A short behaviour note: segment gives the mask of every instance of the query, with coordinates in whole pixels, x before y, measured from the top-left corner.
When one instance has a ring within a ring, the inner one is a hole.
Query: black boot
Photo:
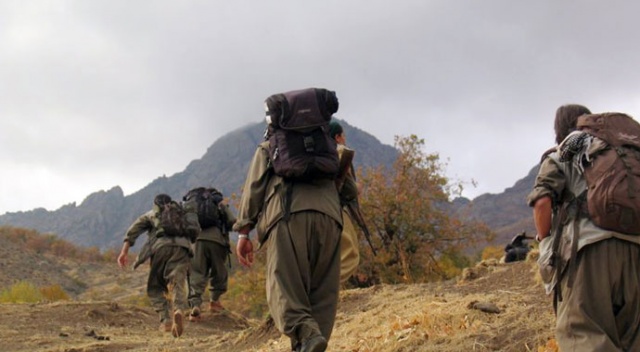
[[[316,335],[309,338],[303,342],[300,351],[303,352],[324,352],[327,347],[327,340],[321,335]]]

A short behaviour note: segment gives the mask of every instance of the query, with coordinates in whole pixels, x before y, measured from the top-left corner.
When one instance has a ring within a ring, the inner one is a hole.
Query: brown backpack
[[[629,116],[621,113],[586,114],[578,118],[577,128],[605,141],[609,146],[595,156],[591,164],[585,167],[584,174],[588,188],[587,193],[587,205],[589,216],[598,227],[609,230],[631,235],[640,235],[640,124]]]

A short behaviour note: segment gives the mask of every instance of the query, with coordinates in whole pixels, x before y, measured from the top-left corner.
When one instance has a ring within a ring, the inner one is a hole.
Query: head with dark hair
[[[585,106],[577,104],[569,104],[561,106],[557,109],[554,123],[554,127],[556,139],[556,143],[560,144],[571,132],[575,130],[578,118],[579,117],[586,114],[591,114],[591,111]]]
[[[158,207],[162,207],[162,206],[171,202],[172,201],[171,197],[165,194],[158,194],[154,199],[154,204],[158,206]]]
[[[343,133],[343,127],[336,121],[334,120],[329,123],[329,129],[330,137],[334,139],[335,139],[336,135],[339,135]]]

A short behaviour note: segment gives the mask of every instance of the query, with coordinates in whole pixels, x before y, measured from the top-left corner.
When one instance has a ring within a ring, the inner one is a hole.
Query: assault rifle
[[[521,247],[526,246],[523,241],[526,240],[532,240],[536,238],[529,236],[526,235],[526,231],[522,231],[522,232],[518,234],[513,237],[510,243],[511,246],[517,247]]]
[[[354,158],[355,152],[354,150],[345,147],[342,151],[339,162],[339,171],[337,176],[335,180],[337,190],[340,192],[341,191],[345,181],[351,170],[352,163]]]
[[[371,240],[371,235],[369,230],[360,211],[359,205],[356,199],[356,201],[349,202],[346,206],[348,212],[351,217],[361,229],[364,233],[365,237],[371,248],[374,255],[378,255],[377,254],[376,250]]]
[[[348,213],[364,234],[366,239],[370,246],[374,255],[377,255],[376,250],[371,240],[371,234],[361,213],[357,197],[354,199],[344,201]],[[337,189],[341,192],[347,177],[351,171],[352,167],[352,164],[355,153],[353,149],[343,148],[340,159],[339,172],[335,181]]]

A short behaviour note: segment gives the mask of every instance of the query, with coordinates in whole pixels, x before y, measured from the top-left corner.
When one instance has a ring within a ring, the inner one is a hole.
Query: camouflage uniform
[[[584,216],[573,216],[563,225],[559,247],[559,251],[563,263],[575,260],[575,272],[566,269],[570,266],[566,264],[560,270],[560,275],[544,277],[548,293],[553,289],[558,295],[556,330],[556,338],[562,351],[640,351],[640,236],[631,236],[597,228],[590,219]],[[539,198],[546,196],[550,197],[555,205],[560,206],[574,195],[580,195],[586,188],[585,179],[573,162],[560,162],[558,152],[553,152],[542,163],[533,188],[526,201],[532,207]],[[543,238],[540,244],[540,258],[541,272],[545,272],[546,261],[552,248],[553,235]],[[576,258],[571,258],[571,249],[575,228],[579,233]]]
[[[271,315],[278,329],[291,338],[292,347],[310,336],[321,334],[328,340],[333,329],[338,301],[340,266],[340,238],[342,219],[339,197],[333,180],[318,180],[311,183],[295,183],[291,185],[290,219],[283,219],[285,193],[288,186],[281,177],[275,175],[269,165],[267,141],[256,150],[248,172],[241,201],[238,220],[234,226],[235,231],[248,227],[256,228],[260,244],[267,246],[267,274],[266,281],[267,299]]]
[[[228,275],[226,264],[230,251],[229,236],[228,231],[236,220],[234,215],[227,205],[220,204],[220,210],[225,214],[221,216],[224,222],[224,234],[220,227],[214,226],[202,230],[197,240],[195,247],[195,254],[192,260],[191,269],[189,276],[189,304],[193,307],[199,307],[202,302],[202,296],[209,278],[210,302],[215,302],[219,300],[220,296],[227,291]]]
[[[179,309],[184,310],[188,308],[187,297],[187,275],[190,264],[190,258],[193,254],[190,241],[187,237],[156,237],[159,229],[159,209],[155,204],[153,209],[136,219],[129,228],[126,233],[124,241],[133,246],[140,235],[147,232],[150,239],[156,238],[151,249],[151,267],[147,284],[147,294],[155,311],[159,313],[161,322],[170,321],[170,306],[173,302],[173,309]],[[172,286],[172,303],[167,299],[168,287]]]

